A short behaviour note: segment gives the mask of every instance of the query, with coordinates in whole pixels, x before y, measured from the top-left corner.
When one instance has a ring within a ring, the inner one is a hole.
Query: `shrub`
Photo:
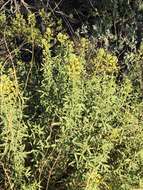
[[[69,38],[64,32],[60,32],[54,28],[55,26],[49,23],[48,16],[41,12],[46,23],[46,28],[44,33],[42,34],[36,25],[36,19],[34,14],[29,14],[26,20],[21,14],[16,14],[14,18],[10,18],[10,23],[5,30],[1,31],[4,42],[8,53],[6,59],[3,55],[1,59],[0,97],[1,109],[0,117],[1,125],[1,147],[0,161],[1,169],[1,183],[2,189],[21,189],[26,190],[47,189],[51,190],[56,189],[65,189],[98,190],[110,189],[129,190],[136,186],[142,188],[143,172],[143,123],[142,112],[143,108],[142,99],[142,91],[141,86],[142,82],[140,64],[142,57],[141,52],[126,55],[125,64],[130,64],[130,71],[123,77],[122,81],[118,82],[118,78],[120,71],[120,67],[118,57],[105,49],[101,48],[91,51],[90,47],[95,47],[88,39],[80,38],[76,43]],[[25,51],[30,58],[25,60],[22,55]],[[139,86],[134,85],[136,80]],[[4,22],[8,23],[8,17]],[[36,53],[40,51],[37,58]],[[42,56],[39,62],[39,56]]]

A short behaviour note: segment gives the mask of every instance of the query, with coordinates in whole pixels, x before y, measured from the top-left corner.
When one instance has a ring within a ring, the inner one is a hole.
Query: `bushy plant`
[[[76,189],[85,190],[129,190],[135,187],[142,188],[143,174],[143,120],[142,113],[143,109],[142,98],[142,73],[140,65],[142,58],[142,51],[131,54],[127,54],[125,58],[125,64],[130,67],[129,72],[123,76],[122,81],[117,81],[120,74],[120,66],[118,58],[114,53],[110,52],[106,49],[100,48],[92,50],[91,47],[96,47],[88,39],[82,38],[72,41],[68,35],[55,29],[55,24],[49,22],[49,15],[44,14],[43,9],[40,13],[46,25],[45,32],[42,34],[36,24],[36,15],[30,12],[27,18],[18,13],[11,19],[5,18],[4,23],[10,22],[6,29],[1,31],[7,53],[7,57],[1,56],[0,96],[1,106],[0,120],[1,152],[0,156],[1,174],[1,183],[2,189],[10,189],[33,190],[41,189],[52,190],[58,189],[72,190]],[[22,59],[25,52],[24,58],[27,56],[29,59]]]

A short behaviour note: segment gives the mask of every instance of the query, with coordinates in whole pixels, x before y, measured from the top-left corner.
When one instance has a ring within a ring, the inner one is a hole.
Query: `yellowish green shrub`
[[[118,78],[120,68],[118,58],[112,53],[102,48],[96,49],[90,57],[91,43],[87,38],[80,38],[77,43],[73,41],[64,33],[54,29],[55,25],[49,23],[49,17],[43,11],[39,12],[46,23],[44,35],[36,25],[36,19],[33,13],[29,14],[26,19],[18,13],[11,20],[10,24],[7,28],[5,33],[2,32],[2,37],[6,38],[7,45],[12,57],[1,61],[0,92],[1,114],[0,112],[1,142],[0,148],[1,182],[3,189],[35,190],[39,189],[54,190],[58,189],[73,190],[77,189],[82,190],[129,190],[137,186],[140,187],[143,179],[143,158],[142,154],[143,148],[143,125],[142,114],[143,108],[140,84],[136,89],[135,80],[141,82],[139,75],[140,71],[139,66],[141,59],[140,53],[127,56],[125,61],[136,65],[119,83]],[[22,59],[22,53],[29,52],[31,57],[27,62]],[[22,40],[20,48],[17,42],[17,38]],[[38,61],[40,56],[42,61]]]

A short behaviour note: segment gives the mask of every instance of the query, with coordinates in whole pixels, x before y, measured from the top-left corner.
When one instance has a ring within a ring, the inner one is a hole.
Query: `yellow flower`
[[[105,73],[112,73],[116,71],[117,71],[117,65],[118,61],[117,57],[108,52],[107,52],[102,48],[100,48],[97,52],[96,56],[93,60],[93,61],[95,65],[96,71],[100,73],[104,72]]]
[[[9,95],[13,90],[14,92],[14,87],[13,83],[9,78],[8,76],[4,75],[3,74],[0,78],[0,91],[1,95]]]
[[[86,38],[82,38],[81,40],[81,44],[82,48],[86,49],[87,47],[88,49],[89,42]]]
[[[69,56],[69,75],[72,77],[79,76],[81,72],[81,61],[78,56],[74,55],[76,54],[71,53]]]
[[[59,33],[57,36],[58,41],[61,43],[65,43],[66,42],[68,38],[65,34]]]
[[[100,48],[97,53],[97,55],[100,59],[100,56],[102,59],[105,55],[106,57],[106,53],[104,49],[102,48]]]
[[[87,175],[87,179],[86,184],[87,182],[86,189],[87,190],[91,189],[96,188],[102,183],[103,179],[103,177],[94,170],[92,171],[90,171]]]
[[[50,28],[48,27],[46,30],[46,34],[49,36],[51,36],[52,32]]]

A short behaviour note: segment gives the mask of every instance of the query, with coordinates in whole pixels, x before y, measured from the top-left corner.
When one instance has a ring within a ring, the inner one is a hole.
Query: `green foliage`
[[[0,84],[1,94],[0,98],[1,112],[1,163],[4,173],[5,171],[6,178],[1,180],[5,180],[5,184],[6,184],[5,188],[8,188],[8,186],[12,189],[15,187],[20,188],[22,183],[24,182],[24,178],[26,173],[28,171],[28,167],[27,169],[24,164],[26,156],[27,156],[25,150],[24,152],[25,146],[23,142],[27,135],[26,130],[27,128],[25,124],[22,120],[23,111],[23,106],[21,101],[23,101],[19,91],[16,90],[18,90],[16,85],[9,77],[5,75],[1,75]]]
[[[79,38],[76,42],[71,40],[69,36],[62,32],[59,32],[53,23],[50,23],[50,15],[45,15],[43,9],[40,13],[46,24],[45,32],[42,34],[36,24],[36,18],[34,13],[29,13],[27,19],[19,13],[9,20],[5,15],[0,16],[0,19],[10,23],[5,30],[0,31],[6,47],[6,57],[2,54],[0,65],[1,72],[0,81],[0,103],[1,107],[0,120],[0,159],[1,171],[0,184],[2,189],[38,190],[39,189],[54,190],[58,189],[73,190],[77,189],[84,190],[102,190],[106,189],[119,190],[130,190],[136,187],[142,188],[143,178],[143,119],[142,86],[143,82],[142,73],[142,50],[135,53],[128,53],[125,58],[124,64],[130,67],[129,72],[119,81],[120,70],[119,59],[114,53],[103,48],[91,49],[96,47],[87,39],[83,38]],[[26,51],[26,56],[31,56],[28,61],[22,58]],[[41,52],[37,57],[37,53],[40,48]],[[19,45],[17,40],[21,40]],[[40,55],[42,57],[39,62]]]

